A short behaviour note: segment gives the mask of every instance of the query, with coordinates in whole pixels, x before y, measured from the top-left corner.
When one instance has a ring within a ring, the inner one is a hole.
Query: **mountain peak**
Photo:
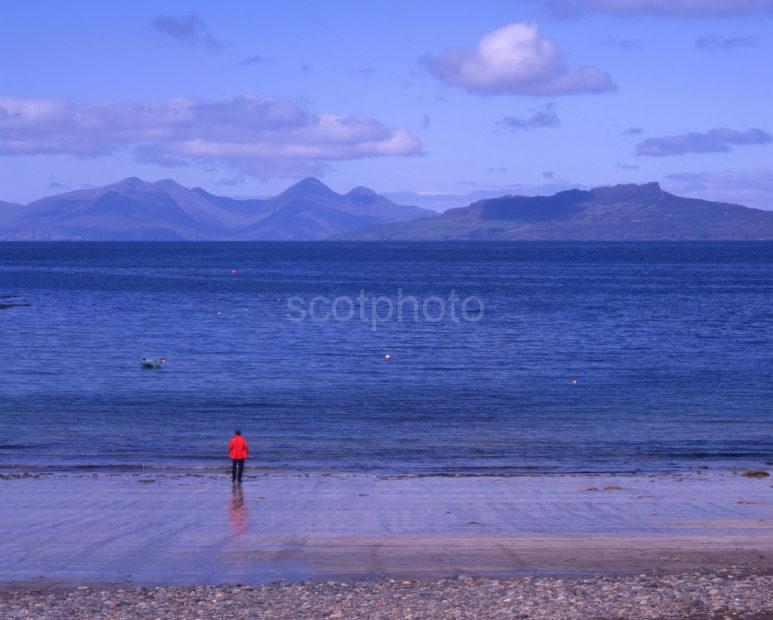
[[[595,200],[610,201],[652,200],[657,199],[664,193],[658,182],[650,182],[642,184],[621,184],[613,186],[605,186],[594,188],[590,192]]]
[[[141,185],[145,183],[143,180],[137,177],[129,177],[119,181],[114,184],[115,186],[128,187],[133,187]]]
[[[185,187],[181,185],[172,179],[162,179],[153,183],[154,186],[159,187],[163,189],[182,189],[187,191]]]
[[[358,186],[350,190],[346,195],[347,197],[355,199],[364,199],[371,198],[377,196],[376,192],[369,188],[362,186]]]
[[[308,189],[321,188],[328,189],[329,191],[330,188],[318,179],[314,177],[307,177],[295,183],[292,187]]]
[[[138,177],[128,177],[118,181],[104,186],[90,187],[78,190],[72,190],[73,193],[84,192],[94,194],[101,194],[107,192],[132,193],[143,192],[147,190],[152,184],[146,182]]]
[[[300,196],[307,196],[323,197],[334,198],[340,196],[326,185],[314,177],[308,177],[299,181],[281,193],[278,197],[288,198],[292,198]]]

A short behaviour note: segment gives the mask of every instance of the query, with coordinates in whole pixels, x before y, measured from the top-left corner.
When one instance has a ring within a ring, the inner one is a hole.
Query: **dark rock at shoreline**
[[[761,470],[747,470],[742,472],[742,476],[749,477],[768,477],[770,476],[769,472],[759,469]]]

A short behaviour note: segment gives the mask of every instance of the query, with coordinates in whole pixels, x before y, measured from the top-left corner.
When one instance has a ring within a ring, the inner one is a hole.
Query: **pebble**
[[[488,578],[465,575],[454,579],[383,579],[372,581],[281,583],[262,585],[175,586],[107,590],[80,586],[70,590],[0,591],[0,618],[33,618],[44,620],[67,618],[128,620],[138,618],[176,619],[181,618],[226,618],[236,620],[252,618],[293,619],[327,618],[333,620],[426,618],[564,620],[607,618],[646,619],[772,617],[773,613],[773,575],[745,573],[733,566],[732,572],[692,573],[677,575],[598,576],[569,578],[543,577]]]

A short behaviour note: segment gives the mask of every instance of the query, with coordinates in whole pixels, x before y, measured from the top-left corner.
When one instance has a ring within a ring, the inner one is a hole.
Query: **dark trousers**
[[[232,459],[232,481],[236,481],[241,482],[242,480],[244,468],[245,459]]]

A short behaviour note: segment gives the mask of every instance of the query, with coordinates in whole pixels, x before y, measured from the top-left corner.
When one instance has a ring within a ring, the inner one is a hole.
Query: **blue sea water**
[[[221,464],[233,428],[240,427],[251,443],[251,466],[328,470],[442,472],[660,471],[766,463],[773,458],[773,243],[294,243],[0,243],[0,297],[0,303],[31,305],[0,310],[0,464],[45,467],[215,466]],[[399,294],[427,304],[429,316],[408,311],[387,321],[388,301],[375,302],[381,318],[373,326],[371,295],[397,302]],[[452,292],[484,313],[453,321],[447,296]],[[142,370],[138,363],[145,356],[168,358],[163,370]],[[319,316],[298,320],[314,298]],[[323,315],[337,296],[336,309],[340,320]],[[440,299],[447,313],[439,321]]]

